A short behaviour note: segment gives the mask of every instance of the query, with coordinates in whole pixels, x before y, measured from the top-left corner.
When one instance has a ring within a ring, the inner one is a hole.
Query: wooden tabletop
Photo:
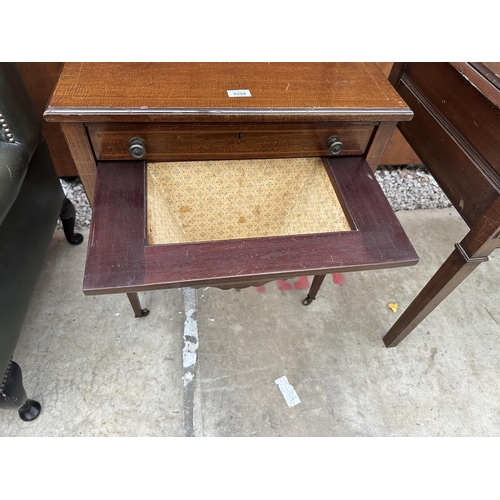
[[[205,121],[308,121],[312,119],[322,121],[381,121],[410,120],[414,115],[374,63],[66,63],[45,113],[47,121],[167,121],[174,122]],[[252,95],[247,97],[230,97],[227,91],[246,90]]]

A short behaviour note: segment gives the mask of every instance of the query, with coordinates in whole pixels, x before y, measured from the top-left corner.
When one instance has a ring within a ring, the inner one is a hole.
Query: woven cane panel
[[[346,218],[320,158],[301,158],[297,159],[277,159],[149,163],[147,169],[147,195],[148,245],[219,240],[346,231],[351,229]]]

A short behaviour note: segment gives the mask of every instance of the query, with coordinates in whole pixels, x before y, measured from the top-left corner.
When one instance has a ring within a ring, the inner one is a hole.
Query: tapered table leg
[[[134,311],[135,315],[135,317],[144,317],[148,315],[150,311],[144,307],[144,310],[141,306],[138,294],[136,293],[127,293],[127,296]]]
[[[383,338],[386,347],[395,347],[443,300],[481,263],[487,261],[489,257],[469,258],[458,244],[456,248],[405,311]]]
[[[317,293],[323,282],[326,275],[315,275],[308,294],[307,296],[302,302],[303,305],[307,305],[311,304],[313,300],[315,300]]]

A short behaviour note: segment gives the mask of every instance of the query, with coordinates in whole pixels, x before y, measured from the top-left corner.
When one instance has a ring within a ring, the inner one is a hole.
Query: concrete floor
[[[43,405],[40,417],[31,423],[22,422],[15,412],[0,411],[0,436],[459,436],[500,436],[500,317],[498,283],[500,275],[500,260],[494,253],[398,347],[386,350],[381,339],[402,311],[466,233],[468,229],[453,209],[397,212],[422,261],[415,267],[356,273],[327,277],[316,301],[308,307],[302,306],[304,279],[270,283],[263,288],[223,291],[214,288],[159,291],[140,294],[142,303],[152,311],[147,318],[135,319],[125,295],[86,297],[81,292],[87,243],[75,248],[66,242],[61,231],[56,230],[14,358],[23,368],[26,392]],[[301,401],[290,408],[275,380],[285,375]],[[390,301],[400,304],[396,314],[387,307]]]

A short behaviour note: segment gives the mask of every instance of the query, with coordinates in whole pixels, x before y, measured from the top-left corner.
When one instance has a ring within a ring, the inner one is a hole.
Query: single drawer
[[[119,160],[142,159],[153,161],[167,161],[297,157],[349,155],[363,155],[369,143],[376,125],[375,123],[351,123],[317,122],[313,123],[276,124],[272,123],[251,124],[247,123],[213,124],[196,123],[192,124],[177,124],[173,123],[151,124],[134,123],[126,124],[103,123],[88,125],[88,131],[97,160]],[[141,148],[135,151],[135,157],[130,152],[130,140],[136,137],[142,139],[145,155],[141,156]]]

